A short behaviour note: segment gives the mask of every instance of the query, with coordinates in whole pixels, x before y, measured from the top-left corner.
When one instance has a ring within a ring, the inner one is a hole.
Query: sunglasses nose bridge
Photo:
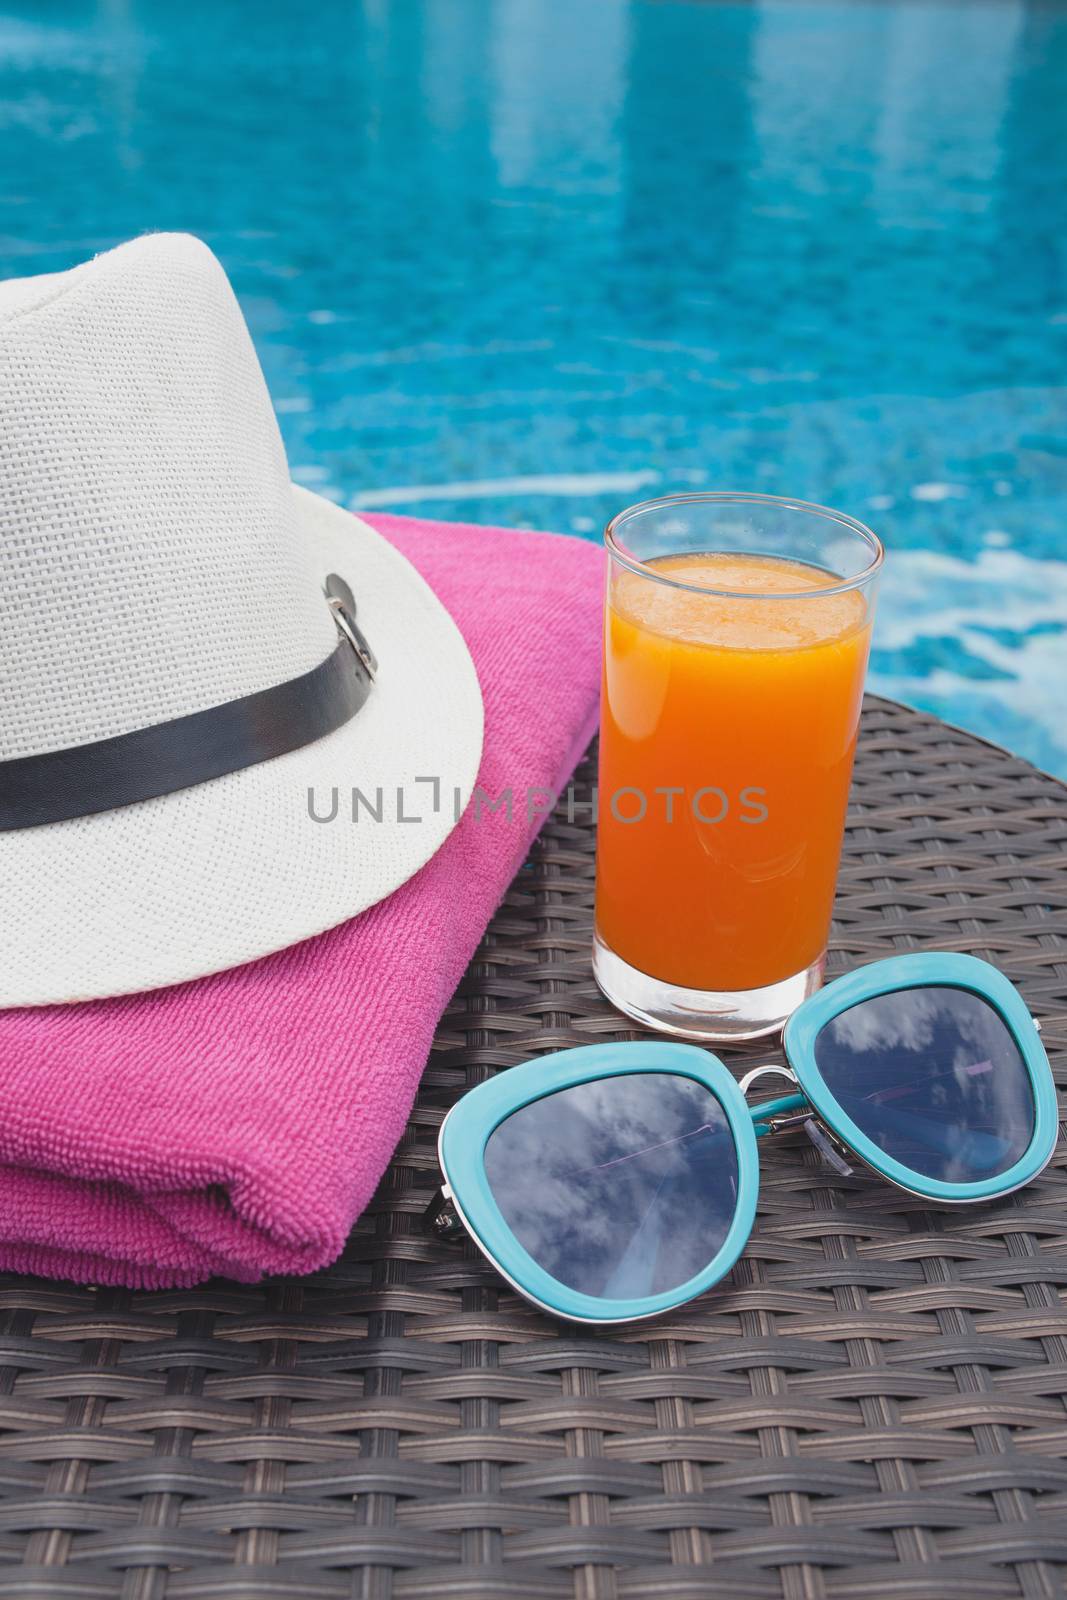
[[[851,1175],[852,1169],[849,1160],[851,1154],[830,1128],[814,1114],[814,1109],[801,1092],[749,1108],[755,1121],[763,1108],[766,1113],[766,1122],[756,1122],[757,1134],[772,1135],[803,1130],[818,1151],[824,1163],[843,1176]],[[775,1064],[751,1069],[740,1081],[741,1093],[747,1097],[748,1090],[766,1076],[784,1077],[799,1091],[800,1087],[794,1072],[787,1067]]]
[[[790,1068],[774,1063],[750,1069],[742,1078],[739,1087],[747,1102],[749,1093],[761,1080],[771,1076],[784,1078],[795,1092],[753,1104],[748,1101],[749,1109],[757,1136],[781,1133],[801,1126],[812,1116],[812,1107],[802,1092],[795,1074]]]
[[[742,1076],[739,1085],[743,1097],[748,1100],[750,1089],[763,1078],[772,1075],[782,1077],[789,1081],[795,1088],[799,1088],[798,1081],[794,1072],[788,1067],[777,1064],[768,1064],[751,1069]]]

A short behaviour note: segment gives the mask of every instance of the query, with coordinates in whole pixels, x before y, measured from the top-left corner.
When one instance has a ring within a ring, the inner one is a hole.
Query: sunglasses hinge
[[[452,1201],[452,1194],[447,1184],[437,1190],[423,1214],[422,1223],[425,1230],[435,1236],[448,1240],[462,1234],[466,1230]]]

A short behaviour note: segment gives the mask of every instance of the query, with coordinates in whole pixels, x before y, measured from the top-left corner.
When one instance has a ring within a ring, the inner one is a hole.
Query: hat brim
[[[379,672],[368,702],[338,731],[298,750],[203,784],[121,809],[0,835],[0,1008],[66,1003],[168,986],[245,963],[323,932],[382,900],[419,870],[447,838],[471,796],[481,757],[484,713],[477,676],[464,640],[444,607],[408,561],[364,522],[318,496],[293,486],[298,525],[325,575],[339,573],[356,593],[359,621],[378,657]],[[353,821],[353,788],[360,792]]]

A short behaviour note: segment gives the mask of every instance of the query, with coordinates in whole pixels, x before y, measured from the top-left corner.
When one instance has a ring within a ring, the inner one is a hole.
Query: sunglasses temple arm
[[[749,1108],[756,1137],[771,1136],[776,1130],[773,1125],[773,1119],[810,1108],[810,1103],[803,1094],[797,1093],[765,1101]]]

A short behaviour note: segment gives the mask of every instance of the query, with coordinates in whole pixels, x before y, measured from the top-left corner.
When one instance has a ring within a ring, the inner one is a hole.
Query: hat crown
[[[336,644],[336,632],[310,557],[297,531],[294,493],[274,413],[247,327],[222,267],[207,246],[190,236],[159,234],[137,239],[68,272],[0,283],[0,760],[91,742],[153,725],[283,682],[319,664]]]

